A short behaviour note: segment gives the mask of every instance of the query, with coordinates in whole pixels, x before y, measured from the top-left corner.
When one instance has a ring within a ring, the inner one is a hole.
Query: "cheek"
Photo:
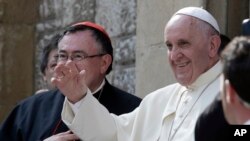
[[[193,62],[192,60],[193,64],[193,69],[197,71],[196,72],[200,74],[205,72],[208,68],[209,64],[209,58],[207,53],[205,52],[199,51],[201,52],[199,52],[195,54],[193,54],[194,58],[193,56]]]
[[[50,69],[46,69],[45,72],[45,77],[48,78],[53,75],[54,71],[53,71]]]
[[[87,68],[86,65],[84,63],[80,62],[79,63],[75,63],[75,65],[77,69],[79,72],[83,70],[87,71],[88,66]]]
[[[54,70],[53,72],[49,72],[46,77],[46,78],[49,83],[51,79],[54,75]]]
[[[86,79],[90,79],[91,77],[95,76],[96,72],[97,74],[98,68],[94,66],[96,66],[96,65],[92,63],[92,65],[90,61],[90,63],[86,62],[83,63],[76,63],[76,67],[79,72],[83,70],[87,71],[86,72]]]

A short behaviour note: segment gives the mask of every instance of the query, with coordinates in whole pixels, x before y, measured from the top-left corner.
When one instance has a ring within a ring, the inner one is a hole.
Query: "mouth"
[[[181,63],[175,63],[176,67],[181,68],[185,67],[190,63],[188,62],[183,62]]]

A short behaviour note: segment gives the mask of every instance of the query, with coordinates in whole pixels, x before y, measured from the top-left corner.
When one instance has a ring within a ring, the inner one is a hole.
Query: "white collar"
[[[250,119],[249,119],[243,124],[246,125],[250,125]]]
[[[105,79],[104,79],[99,87],[93,92],[90,93],[94,94],[98,92],[98,91],[102,89],[105,84]]]
[[[203,85],[208,83],[212,81],[221,74],[222,70],[222,62],[220,61],[218,61],[214,66],[199,76],[191,85],[187,86],[187,89],[196,89]]]

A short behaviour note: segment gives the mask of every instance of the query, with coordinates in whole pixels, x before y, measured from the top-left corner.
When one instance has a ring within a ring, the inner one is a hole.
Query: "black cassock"
[[[222,102],[220,98],[220,95],[218,95],[215,100],[211,103],[211,105],[206,108],[204,112],[200,115],[196,123],[195,130],[195,141],[225,141],[230,140],[230,132],[229,130],[230,126],[227,122],[224,115],[223,111]]]
[[[34,95],[22,101],[15,107],[7,118],[0,126],[0,141],[38,141],[43,140],[57,133],[64,132],[69,130],[66,125],[62,122],[61,118],[61,114],[63,103],[65,98],[58,89],[53,91],[45,92],[40,94]],[[141,99],[125,92],[112,86],[106,81],[102,92],[100,96],[100,91],[93,95],[97,98],[99,98],[100,103],[104,105],[111,113],[118,115],[130,112],[134,110],[141,103]]]

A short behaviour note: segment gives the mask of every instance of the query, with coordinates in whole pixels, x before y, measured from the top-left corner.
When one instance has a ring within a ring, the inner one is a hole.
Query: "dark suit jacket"
[[[221,101],[218,96],[213,103],[201,114],[197,121],[195,129],[195,141],[225,141],[229,139],[230,131],[229,125],[226,120],[224,116],[222,105],[222,101]]]
[[[69,130],[66,126],[61,119],[61,112],[63,104],[65,98],[58,89],[53,91],[45,92],[40,94],[34,95],[20,102],[13,110],[4,122],[0,126],[0,141],[36,141],[43,140],[55,134]],[[135,96],[121,90],[111,85],[106,81],[101,95],[99,100],[110,112],[118,115],[129,112],[133,111],[140,103],[141,99]],[[100,92],[93,95],[98,99]]]
[[[242,28],[242,35],[245,36],[250,36],[250,19],[245,19],[244,21],[243,19]]]

